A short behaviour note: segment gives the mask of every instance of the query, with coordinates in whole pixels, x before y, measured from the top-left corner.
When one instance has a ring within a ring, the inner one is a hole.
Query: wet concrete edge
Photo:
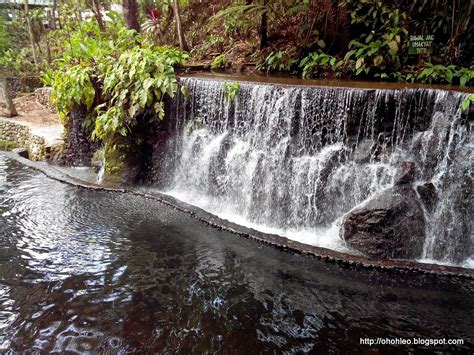
[[[350,89],[364,91],[396,91],[415,90],[413,91],[424,90],[443,91],[467,94],[474,93],[474,87],[464,86],[464,87],[452,85],[436,84],[408,83],[385,82],[352,80],[348,79],[303,79],[298,77],[294,77],[258,75],[252,75],[233,73],[211,72],[181,73],[177,73],[178,80],[182,78],[190,78],[213,81],[228,82],[236,82],[248,84],[270,85],[280,87],[301,87],[321,89],[327,88],[342,89]]]
[[[415,276],[425,274],[449,276],[463,279],[474,280],[474,270],[461,267],[432,264],[427,264],[406,260],[376,260],[361,256],[357,256],[328,249],[305,244],[277,235],[260,232],[234,223],[216,216],[200,208],[186,203],[167,195],[158,192],[151,194],[123,187],[107,187],[83,181],[59,171],[54,166],[43,163],[34,162],[22,156],[25,150],[17,149],[11,152],[3,152],[7,157],[42,173],[51,179],[80,188],[99,191],[129,194],[156,201],[174,209],[188,214],[200,221],[214,228],[225,231],[264,244],[268,245],[283,251],[309,256],[323,261],[340,265],[350,269],[374,269]]]

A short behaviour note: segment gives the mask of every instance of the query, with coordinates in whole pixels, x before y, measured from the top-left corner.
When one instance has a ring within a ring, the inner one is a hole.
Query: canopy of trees
[[[35,7],[30,9],[27,3],[0,7],[0,68],[12,75],[29,75],[54,69],[54,64],[71,44],[71,40],[85,23],[91,23],[107,36],[122,26],[140,33],[147,43],[176,47],[190,52],[190,63],[206,64],[216,70],[254,62],[261,72],[285,72],[306,77],[359,77],[365,79],[446,83],[472,85],[473,46],[474,25],[472,19],[473,5],[471,1],[455,0],[396,0],[392,1],[372,0],[226,0],[222,1],[208,0],[82,0],[78,1],[54,0],[51,7]],[[432,55],[408,55],[409,35],[433,34],[435,38]]]

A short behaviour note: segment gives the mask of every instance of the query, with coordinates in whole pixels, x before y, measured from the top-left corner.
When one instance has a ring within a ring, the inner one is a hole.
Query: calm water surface
[[[474,282],[427,276],[401,276],[375,271],[351,270],[305,257],[282,252],[207,226],[189,216],[151,200],[125,194],[88,191],[54,181],[35,171],[7,159],[0,154],[0,351],[21,352],[25,351],[85,353],[170,352],[176,353],[229,352],[243,353],[278,352],[310,352],[325,353],[337,351],[377,350],[384,352],[403,351],[420,348],[413,346],[380,346],[371,348],[360,344],[360,338],[413,338],[459,338],[465,340],[462,347],[437,347],[442,351],[474,349]]]

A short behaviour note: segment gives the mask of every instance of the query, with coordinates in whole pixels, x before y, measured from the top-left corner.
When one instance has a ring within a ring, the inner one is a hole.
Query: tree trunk
[[[48,36],[46,33],[45,37],[46,47],[47,61],[50,65],[51,61],[51,48]]]
[[[60,7],[56,7],[54,11],[55,17],[57,13],[57,24],[59,28],[59,29],[63,29],[63,25],[61,19]],[[57,6],[57,4],[55,5]]]
[[[269,39],[268,38],[268,11],[266,11],[262,14],[261,18],[260,35],[260,49],[262,49],[268,46]],[[267,5],[267,0],[263,0],[263,6],[266,7]]]
[[[24,13],[27,21],[28,29],[29,33],[30,43],[33,53],[33,57],[36,68],[37,69],[38,69],[39,63],[38,57],[36,49],[35,44],[34,34],[31,20],[29,16],[29,7],[28,0],[24,0]]]
[[[54,0],[53,3],[53,7],[51,13],[51,20],[50,25],[52,30],[55,30],[57,25],[56,20],[57,2],[57,0]]]
[[[140,32],[139,13],[139,9],[136,0],[123,0],[123,8],[125,21],[128,28],[136,30],[138,32]]]
[[[183,31],[181,21],[179,4],[179,0],[173,0],[173,8],[176,22],[178,39],[179,41],[180,49],[184,51],[188,51],[190,49],[189,48],[186,42]]]
[[[17,112],[11,97],[7,89],[6,79],[2,76],[0,76],[0,99],[1,99],[5,102],[7,110],[7,115],[8,117],[12,117],[17,116]]]
[[[90,4],[88,1],[88,4],[94,15],[98,24],[99,28],[101,32],[105,32],[106,28],[105,29],[105,24],[102,17],[100,4],[99,1],[100,0],[91,0]]]

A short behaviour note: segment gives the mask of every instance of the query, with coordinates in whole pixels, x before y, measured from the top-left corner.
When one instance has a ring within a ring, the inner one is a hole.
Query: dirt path
[[[63,126],[60,122],[56,114],[54,113],[47,107],[38,102],[34,93],[31,93],[18,97],[13,100],[15,106],[18,113],[18,116],[10,118],[11,117],[5,117],[5,107],[4,103],[0,103],[0,118],[6,120],[29,127],[33,134],[44,138],[46,145],[53,145],[63,141]]]

